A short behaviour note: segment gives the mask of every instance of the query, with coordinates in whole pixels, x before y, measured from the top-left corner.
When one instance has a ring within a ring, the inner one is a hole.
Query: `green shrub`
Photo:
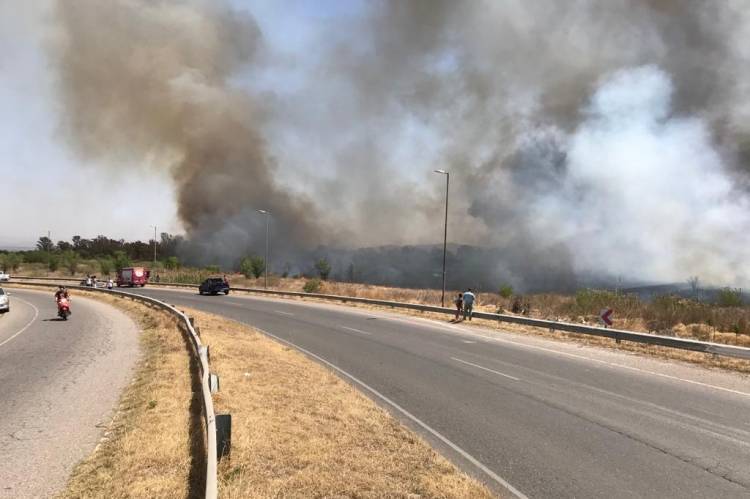
[[[169,256],[164,262],[166,269],[171,270],[176,270],[180,268],[181,267],[181,263],[177,257],[175,256]]]
[[[205,268],[205,270],[211,273],[219,273],[220,271],[220,267],[217,265],[207,265]]]
[[[265,270],[265,261],[263,257],[252,255],[254,256],[245,257],[242,261],[240,266],[240,270],[243,275],[248,278],[253,277],[258,278],[262,275]]]
[[[79,255],[75,252],[71,250],[68,250],[62,253],[61,258],[62,262],[65,267],[70,273],[71,276],[75,275],[77,270],[80,259]]]
[[[303,291],[307,293],[319,293],[322,284],[320,279],[316,278],[312,278],[305,283],[303,287]]]
[[[100,269],[100,272],[104,275],[108,275],[112,272],[113,266],[114,265],[112,259],[108,258],[103,258],[98,260],[98,264]]]
[[[60,260],[58,256],[53,254],[49,256],[47,261],[48,267],[48,269],[52,272],[56,272],[59,268]]]
[[[507,284],[505,284],[501,286],[499,290],[499,294],[502,298],[507,299],[511,298],[513,295],[513,287]]]
[[[120,270],[118,269],[126,268],[132,266],[131,261],[127,254],[123,251],[115,251],[114,255],[113,262],[115,269]]]
[[[316,262],[314,266],[319,275],[322,280],[327,280],[329,275],[331,271],[331,266],[326,257],[320,259]]]

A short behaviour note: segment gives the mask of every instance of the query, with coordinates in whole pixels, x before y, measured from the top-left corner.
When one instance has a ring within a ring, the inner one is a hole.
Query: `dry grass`
[[[82,295],[107,302],[123,309],[140,324],[142,331],[140,340],[142,355],[133,380],[122,395],[116,414],[94,452],[76,467],[61,498],[112,498],[141,497],[145,498],[196,497],[202,493],[204,486],[204,451],[196,446],[197,441],[201,447],[203,439],[200,414],[200,401],[192,393],[198,393],[189,348],[173,319],[163,313],[154,311],[143,305],[98,294],[75,291],[75,295]]]
[[[274,341],[246,326],[223,318],[191,310],[200,327],[203,341],[210,344],[212,369],[220,375],[222,391],[214,396],[217,413],[228,412],[233,415],[232,456],[220,464],[220,495],[225,498],[256,497],[260,498],[281,497],[446,497],[475,498],[492,497],[487,489],[461,472],[422,440],[370,400],[328,370],[295,351]]]

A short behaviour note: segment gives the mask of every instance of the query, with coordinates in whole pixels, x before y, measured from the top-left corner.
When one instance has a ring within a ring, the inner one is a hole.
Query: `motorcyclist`
[[[67,289],[63,286],[61,285],[55,294],[55,301],[58,302],[62,298],[64,298],[69,299],[69,295]]]

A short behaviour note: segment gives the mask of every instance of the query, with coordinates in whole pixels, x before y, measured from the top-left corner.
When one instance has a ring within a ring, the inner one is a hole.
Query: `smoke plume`
[[[255,209],[271,210],[276,271],[284,260],[303,272],[314,257],[329,254],[342,275],[353,263],[365,280],[412,285],[437,285],[440,262],[427,244],[441,241],[444,177],[431,173],[436,167],[451,171],[450,226],[451,251],[449,285],[508,282],[525,289],[567,288],[592,278],[676,281],[698,274],[704,282],[741,285],[750,281],[743,264],[750,256],[750,44],[750,6],[744,1],[629,0],[558,2],[419,0],[370,2],[334,22],[311,18],[308,44],[290,57],[289,49],[275,45],[274,26],[221,2],[200,1],[89,0],[59,3],[56,14],[62,35],[52,52],[60,73],[63,127],[72,146],[85,160],[116,168],[145,164],[172,172],[178,195],[179,215],[191,242],[185,250],[193,261],[232,263],[248,251],[260,252],[265,239],[265,221]]]

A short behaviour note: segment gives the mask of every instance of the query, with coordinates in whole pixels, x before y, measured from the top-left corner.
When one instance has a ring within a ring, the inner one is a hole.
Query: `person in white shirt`
[[[469,322],[472,316],[473,310],[473,305],[476,298],[471,289],[472,288],[468,288],[466,292],[464,292],[463,297],[463,317],[465,321],[468,318]]]

